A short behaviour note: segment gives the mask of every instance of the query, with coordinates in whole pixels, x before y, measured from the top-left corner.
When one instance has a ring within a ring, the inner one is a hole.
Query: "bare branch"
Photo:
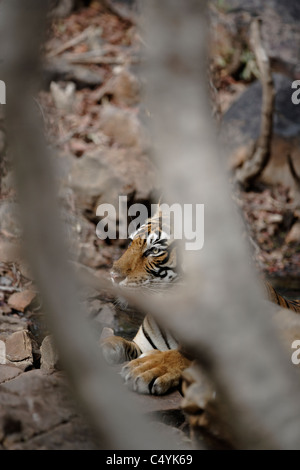
[[[250,40],[256,59],[260,73],[260,77],[262,86],[262,99],[261,122],[260,135],[255,146],[254,152],[245,162],[243,166],[236,171],[236,178],[239,183],[246,187],[260,175],[268,163],[270,156],[273,123],[274,101],[274,87],[269,59],[262,44],[260,28],[260,21],[256,19],[251,23],[250,34]]]
[[[154,313],[174,331],[185,347],[195,354],[216,386],[220,399],[227,410],[227,424],[235,437],[235,444],[241,448],[300,448],[300,412],[299,403],[300,387],[298,378],[279,345],[268,314],[268,304],[261,302],[262,293],[249,266],[247,248],[244,244],[239,221],[231,200],[222,155],[216,144],[217,139],[210,113],[206,83],[206,55],[207,35],[206,2],[177,0],[153,0],[146,5],[146,38],[149,48],[147,74],[149,109],[154,117],[152,133],[167,195],[172,202],[186,203],[203,203],[205,207],[205,237],[204,248],[200,251],[192,251],[185,253],[187,288],[177,296],[173,293],[171,302],[150,303]],[[266,141],[269,126],[265,125]]]
[[[1,21],[1,29],[3,36],[1,47],[5,64],[4,77],[9,85],[7,104],[7,124],[10,147],[14,158],[19,195],[22,208],[23,222],[27,253],[49,317],[62,361],[73,385],[74,392],[79,398],[95,430],[98,442],[100,448],[121,449],[176,448],[175,444],[158,433],[151,432],[148,424],[142,418],[132,398],[120,383],[121,379],[107,368],[92,333],[84,320],[84,315],[79,306],[76,285],[73,273],[67,261],[67,248],[62,244],[63,236],[55,194],[57,193],[53,180],[52,162],[47,153],[35,112],[32,97],[37,89],[36,73],[39,65],[38,61],[40,44],[45,28],[45,20],[46,14],[45,3],[37,0],[8,0],[2,4]]]

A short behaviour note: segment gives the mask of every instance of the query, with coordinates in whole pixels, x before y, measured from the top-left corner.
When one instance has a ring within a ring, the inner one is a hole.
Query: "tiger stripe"
[[[265,286],[267,294],[268,299],[272,302],[282,307],[282,308],[286,308],[298,313],[300,313],[300,300],[291,300],[287,299],[283,296],[278,293],[269,282],[265,282]]]
[[[172,337],[170,333],[160,328],[159,326],[152,316],[147,315],[144,320],[137,333],[133,340],[133,342],[137,345],[141,352],[143,354],[151,350],[167,351],[178,348],[178,342]]]

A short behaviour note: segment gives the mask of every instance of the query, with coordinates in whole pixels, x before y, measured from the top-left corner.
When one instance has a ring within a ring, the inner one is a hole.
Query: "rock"
[[[61,422],[53,429],[49,428],[46,432],[41,433],[41,435],[37,434],[26,442],[21,441],[10,445],[10,450],[87,450],[97,450],[97,446],[93,441],[93,435],[90,429],[83,420],[82,418],[76,416],[71,418],[69,422]]]
[[[112,328],[104,327],[103,329],[99,340],[100,342],[105,339],[114,335],[114,330]]]
[[[16,310],[23,312],[31,303],[35,297],[36,295],[33,291],[29,290],[25,290],[20,292],[16,292],[11,295],[8,300],[8,305]]]
[[[16,367],[15,367],[8,365],[2,365],[0,368],[0,384],[8,381],[16,377],[22,373],[22,370]],[[0,365],[1,363],[1,358],[0,360]],[[1,350],[1,345],[0,348]],[[1,355],[1,351],[0,353]]]
[[[93,440],[93,434],[77,410],[72,398],[72,393],[63,374],[56,372],[48,372],[40,369],[26,372],[0,385],[0,439],[4,449],[30,449],[34,450],[43,449],[89,449],[96,449]]]
[[[76,207],[86,214],[88,212],[93,217],[95,222],[101,220],[96,217],[96,209],[99,204],[104,203],[109,203],[114,205],[117,215],[119,208],[119,195],[135,195],[135,200],[148,200],[157,186],[154,166],[147,156],[134,149],[123,149],[109,148],[104,151],[95,151],[84,155],[78,159],[73,158],[67,162],[70,164],[68,173],[64,181],[64,186],[70,186],[75,195]]]
[[[29,267],[28,262],[23,259],[21,259],[18,268],[22,276],[23,276],[27,279],[32,280],[33,278],[33,277],[30,266]]]
[[[41,345],[40,351],[41,353],[41,369],[51,370],[52,369],[59,369],[59,358],[56,347],[55,347],[53,338],[50,334],[44,338],[44,339]]]
[[[79,262],[83,264],[92,268],[107,268],[109,264],[108,259],[104,256],[103,256],[101,252],[97,251],[97,250],[94,244],[90,243],[81,243],[80,245],[80,249],[78,259]]]
[[[50,85],[50,89],[52,97],[54,101],[56,108],[64,112],[68,112],[68,113],[72,112],[74,106],[75,100],[75,92],[76,88],[74,82],[68,82],[64,84],[64,86],[60,85],[60,84],[53,81]]]
[[[6,314],[4,315],[10,314],[12,310],[8,305],[4,304],[0,306],[0,313],[2,314]]]
[[[115,188],[111,188],[107,193],[99,197],[97,204],[104,202],[109,202],[114,203],[118,214],[118,197],[115,196],[124,195],[130,196],[133,192],[135,196],[135,200],[149,200],[153,191],[157,188],[157,175],[155,167],[147,155],[135,149],[121,149],[118,151],[113,150],[110,152],[104,152],[102,161],[112,170],[113,178],[117,185]]]
[[[8,316],[4,314],[0,314],[0,340],[6,341],[7,338],[13,333],[18,331],[22,331],[27,329],[27,321],[25,318],[21,318],[17,316]]]
[[[112,142],[121,147],[134,147],[143,148],[145,145],[145,136],[139,120],[136,114],[130,111],[119,108],[110,104],[102,105],[100,120],[100,125],[102,132],[112,140]]]
[[[300,222],[296,222],[292,227],[285,239],[285,242],[289,244],[292,243],[300,243]]]
[[[33,348],[32,339],[29,334],[28,330],[22,330],[14,333],[6,339],[6,354],[7,362],[15,363],[24,370],[29,366],[33,366]]]
[[[99,196],[109,190],[109,188],[114,182],[111,170],[106,166],[102,160],[102,155],[98,153],[88,154],[77,160],[72,161],[72,165],[69,176],[69,181],[68,183],[74,191],[77,207],[83,210],[89,210],[93,211],[95,202]]]
[[[300,174],[300,106],[295,106],[291,100],[291,80],[284,76],[279,74],[274,74],[274,81],[276,94],[275,101],[275,110],[273,128],[273,134],[271,150],[271,157],[267,166],[261,175],[260,180],[268,184],[273,184],[280,183],[290,187],[295,188],[295,183],[288,166],[287,155],[290,154],[293,160],[296,171]],[[260,82],[256,81],[233,103],[224,115],[221,130],[221,140],[223,144],[228,150],[230,155],[232,167],[241,164],[247,157],[247,152],[258,138],[260,130],[261,110],[262,95]]]

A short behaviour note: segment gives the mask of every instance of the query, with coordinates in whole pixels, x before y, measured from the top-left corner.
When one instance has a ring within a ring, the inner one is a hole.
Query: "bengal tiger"
[[[104,356],[109,364],[120,364],[126,362],[121,371],[122,376],[129,388],[140,393],[161,395],[179,386],[183,372],[191,363],[191,359],[184,354],[175,338],[167,331],[161,328],[151,315],[147,315],[134,338],[130,341],[118,336],[111,336],[103,340],[101,345]],[[175,240],[165,232],[169,230],[169,226],[165,227],[162,215],[158,212],[130,236],[130,244],[119,260],[114,263],[111,272],[111,279],[121,287],[129,289],[145,289],[157,292],[165,288],[171,288],[177,285],[182,279],[182,269],[178,257]],[[276,292],[270,284],[265,283],[267,298],[278,305],[300,313],[300,301],[287,300]]]

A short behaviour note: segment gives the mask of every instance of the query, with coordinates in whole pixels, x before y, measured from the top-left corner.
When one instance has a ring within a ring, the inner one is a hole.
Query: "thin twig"
[[[77,45],[87,39],[91,34],[95,34],[95,36],[98,32],[100,34],[101,29],[99,28],[95,28],[91,26],[89,26],[83,31],[81,33],[62,44],[58,47],[47,54],[47,58],[50,58],[56,56],[69,49]]]
[[[0,285],[0,291],[9,292],[20,292],[24,290],[21,288],[19,288],[15,286],[4,286]]]
[[[63,55],[62,58],[68,62],[74,64],[92,64],[96,65],[117,64],[123,64],[127,62],[130,63],[135,63],[138,61],[138,57],[130,56],[126,54],[113,57],[108,57],[104,56],[104,53],[97,51],[90,51],[83,53],[68,53]]]

